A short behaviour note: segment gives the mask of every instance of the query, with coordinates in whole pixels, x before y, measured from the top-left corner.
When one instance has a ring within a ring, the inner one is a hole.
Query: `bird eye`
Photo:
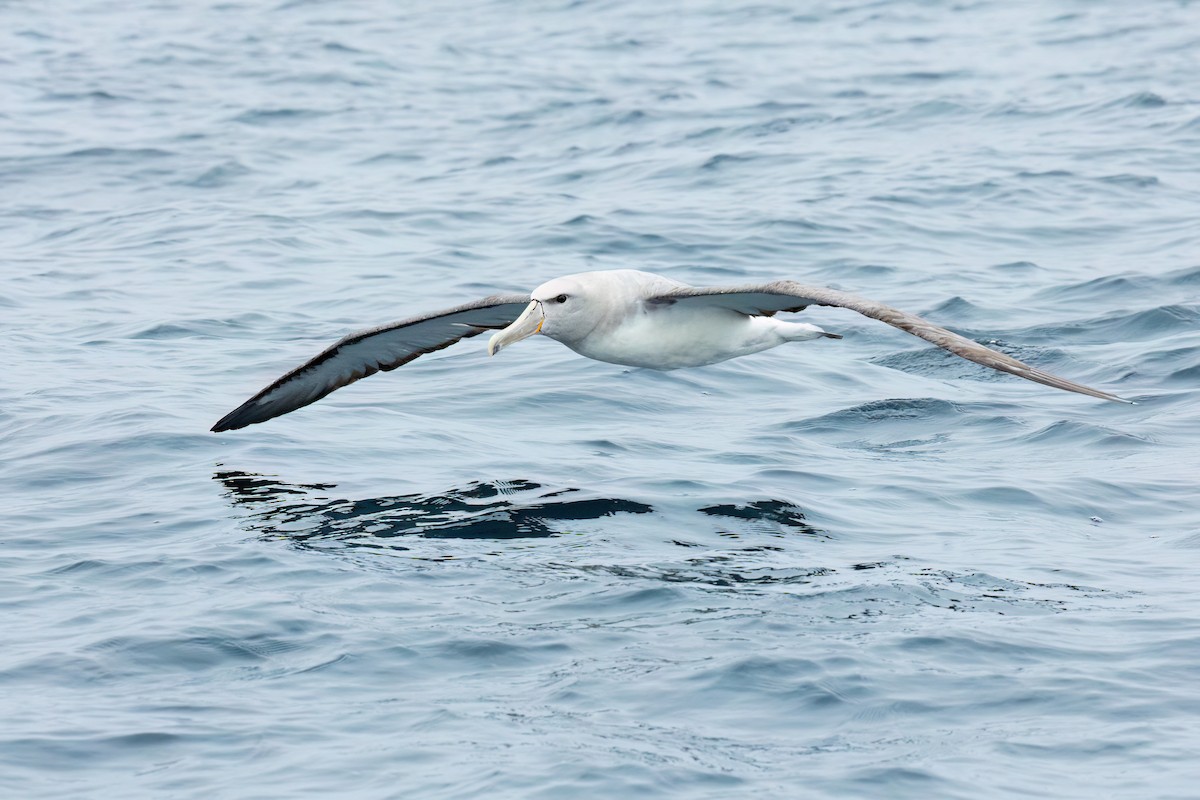
[[[568,298],[568,294],[560,294],[554,298],[554,302],[561,304],[565,302]]]

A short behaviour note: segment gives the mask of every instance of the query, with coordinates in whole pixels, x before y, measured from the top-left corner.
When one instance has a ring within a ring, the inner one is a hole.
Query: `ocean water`
[[[805,3],[463,2],[18,2],[0,2],[0,721],[0,796],[7,798],[575,798],[579,797],[1188,798],[1200,797],[1200,177],[1200,6],[1187,2],[861,0]],[[634,267],[702,285],[786,278],[847,289],[913,311],[1049,370],[1138,400],[1124,407],[993,374],[878,323],[832,308],[803,315],[845,339],[793,345],[708,368],[659,374],[589,361],[537,336],[489,360],[481,337],[354,385],[301,412],[237,432],[208,433],[218,417],[346,332],[579,271]]]

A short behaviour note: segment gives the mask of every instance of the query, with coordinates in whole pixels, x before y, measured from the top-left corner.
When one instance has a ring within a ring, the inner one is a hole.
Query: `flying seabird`
[[[337,389],[379,371],[390,371],[424,355],[490,330],[497,330],[488,343],[489,356],[520,340],[539,333],[556,340],[585,357],[616,364],[664,370],[707,365],[772,348],[785,343],[841,336],[813,325],[776,319],[777,312],[799,312],[811,305],[843,307],[901,329],[975,363],[1045,385],[1116,402],[1132,401],[1055,376],[903,311],[846,292],[783,280],[763,284],[726,287],[693,287],[665,277],[632,269],[571,274],[542,284],[529,295],[496,295],[452,308],[349,334],[308,362],[282,376],[213,425],[214,432],[243,428],[290,412],[317,401]]]

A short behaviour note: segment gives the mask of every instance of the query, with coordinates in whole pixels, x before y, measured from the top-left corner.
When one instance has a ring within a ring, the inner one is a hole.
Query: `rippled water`
[[[534,3],[70,2],[0,4],[0,365],[4,558],[0,560],[0,789],[5,797],[961,797],[1195,797],[1200,776],[1200,637],[1195,590],[1200,541],[1200,182],[1200,12],[1194,4],[873,2],[786,4],[579,2]],[[490,361],[477,338],[264,425],[216,436],[206,428],[255,390],[346,332],[584,269],[644,268],[697,284],[789,278],[852,290],[928,316],[1049,370],[1138,400],[1126,408],[992,374],[852,313],[817,308],[805,315],[845,340],[787,347],[708,368],[659,375],[588,361],[547,340],[523,342]]]

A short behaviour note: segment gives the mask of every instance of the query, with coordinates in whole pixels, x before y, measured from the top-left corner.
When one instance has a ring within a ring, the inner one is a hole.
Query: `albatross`
[[[454,307],[351,333],[302,365],[280,377],[214,424],[212,432],[240,429],[302,408],[349,384],[380,371],[391,371],[420,357],[490,330],[497,331],[488,342],[489,356],[535,333],[546,336],[589,358],[615,364],[661,370],[705,366],[793,342],[843,338],[811,324],[776,319],[778,312],[799,312],[810,306],[841,307],[883,322],[928,341],[964,359],[1041,384],[1110,401],[1132,403],[1117,396],[1050,374],[904,311],[839,290],[810,286],[787,280],[731,287],[695,287],[655,274],[634,270],[612,270],[569,275],[545,282],[528,295],[495,295]]]

